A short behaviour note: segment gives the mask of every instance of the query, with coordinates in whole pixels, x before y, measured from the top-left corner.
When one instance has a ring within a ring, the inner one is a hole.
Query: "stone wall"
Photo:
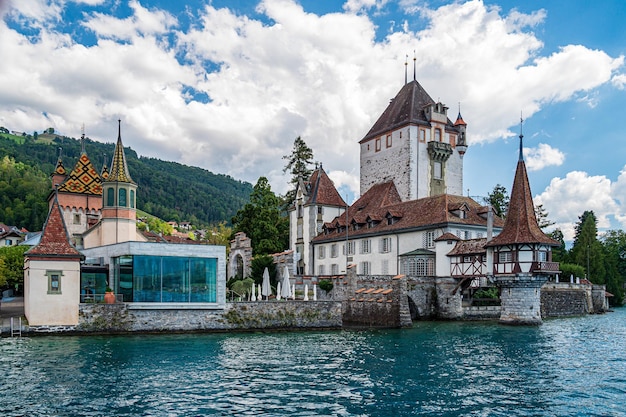
[[[340,329],[342,325],[342,310],[340,302],[328,301],[268,301],[258,302],[228,303],[224,310],[196,309],[133,309],[132,304],[80,304],[79,325],[74,327],[70,326],[50,326],[30,327],[27,331],[35,333],[60,333],[64,332],[85,333],[167,332],[238,331],[260,330],[317,329]]]
[[[463,320],[499,320],[501,313],[501,306],[468,306],[463,308]]]
[[[556,317],[573,316],[589,314],[594,312],[591,290],[591,286],[583,284],[567,283],[559,283],[549,282],[544,285],[541,290],[541,312],[543,317]]]

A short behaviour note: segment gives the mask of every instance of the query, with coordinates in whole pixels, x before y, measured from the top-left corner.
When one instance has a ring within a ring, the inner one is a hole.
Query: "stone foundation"
[[[496,284],[500,287],[501,311],[499,322],[503,324],[516,325],[538,325],[542,324],[541,306],[541,286],[547,281],[548,277],[528,274],[518,274],[509,276],[500,276],[496,277]]]

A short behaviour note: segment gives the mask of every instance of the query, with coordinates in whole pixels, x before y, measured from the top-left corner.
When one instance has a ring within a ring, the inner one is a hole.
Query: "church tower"
[[[463,195],[463,156],[467,150],[466,133],[466,125],[461,116],[460,111],[455,124],[447,117],[448,108],[440,102],[435,102],[418,82],[414,79],[404,85],[360,143],[360,194],[365,194],[373,185],[393,180],[402,200],[406,201],[443,194]]]
[[[102,245],[137,240],[136,219],[136,195],[137,185],[129,175],[121,137],[121,121],[118,121],[118,137],[109,173],[103,183],[102,234]]]

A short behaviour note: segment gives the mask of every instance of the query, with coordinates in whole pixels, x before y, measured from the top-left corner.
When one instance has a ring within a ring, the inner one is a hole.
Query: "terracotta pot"
[[[116,300],[115,295],[113,292],[106,292],[104,296],[104,300],[106,304],[111,304],[115,303]]]

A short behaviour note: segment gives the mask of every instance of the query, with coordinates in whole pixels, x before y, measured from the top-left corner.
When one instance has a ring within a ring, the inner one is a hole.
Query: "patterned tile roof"
[[[135,184],[131,177],[130,177],[127,165],[123,146],[121,138],[121,121],[118,121],[119,124],[118,129],[118,137],[114,153],[110,171],[109,175],[106,181],[109,182],[119,182]]]
[[[96,195],[102,195],[102,180],[99,174],[94,168],[88,156],[83,152],[72,170],[64,181],[59,186],[58,191],[63,192]],[[55,170],[55,174],[60,173],[60,170],[63,169],[60,159]]]
[[[414,80],[404,85],[369,131],[361,141],[361,143],[387,132],[409,124],[420,124],[430,126],[429,122],[424,111],[425,107],[436,103],[415,79]],[[452,122],[448,119],[447,124],[451,130],[458,130]]]
[[[306,204],[315,204],[332,206],[345,207],[346,204],[336,189],[333,183],[321,166],[313,172],[309,181],[310,191]]]
[[[496,246],[525,243],[533,243],[544,244],[554,246],[559,246],[560,244],[546,235],[540,228],[537,222],[529,183],[526,169],[521,150],[522,148],[520,136],[520,157],[518,162],[510,198],[508,211],[503,229],[500,234],[492,239],[486,246]]]
[[[370,219],[379,221],[379,223],[353,230],[349,230],[349,237],[356,237],[373,234],[394,233],[432,227],[441,227],[449,224],[486,226],[486,219],[478,213],[483,209],[480,204],[469,197],[444,194],[437,196],[402,202],[399,197],[393,181],[375,185],[349,208],[347,216],[349,224],[356,217],[356,223],[365,216]],[[346,222],[346,215],[341,215],[325,225],[325,231],[312,240],[318,242],[345,239],[345,229],[339,231],[337,226],[344,226]],[[463,217],[454,213],[449,207],[461,207],[463,204],[467,207]],[[494,217],[494,228],[502,228],[503,220],[498,217]]]
[[[54,171],[53,174],[65,176],[67,173],[67,172],[62,162],[62,161],[61,157],[59,157]]]
[[[30,257],[48,257],[71,258],[81,259],[82,255],[70,242],[65,223],[58,202],[57,196],[55,194],[52,205],[45,224],[42,231],[39,243],[27,251],[26,255]]]

